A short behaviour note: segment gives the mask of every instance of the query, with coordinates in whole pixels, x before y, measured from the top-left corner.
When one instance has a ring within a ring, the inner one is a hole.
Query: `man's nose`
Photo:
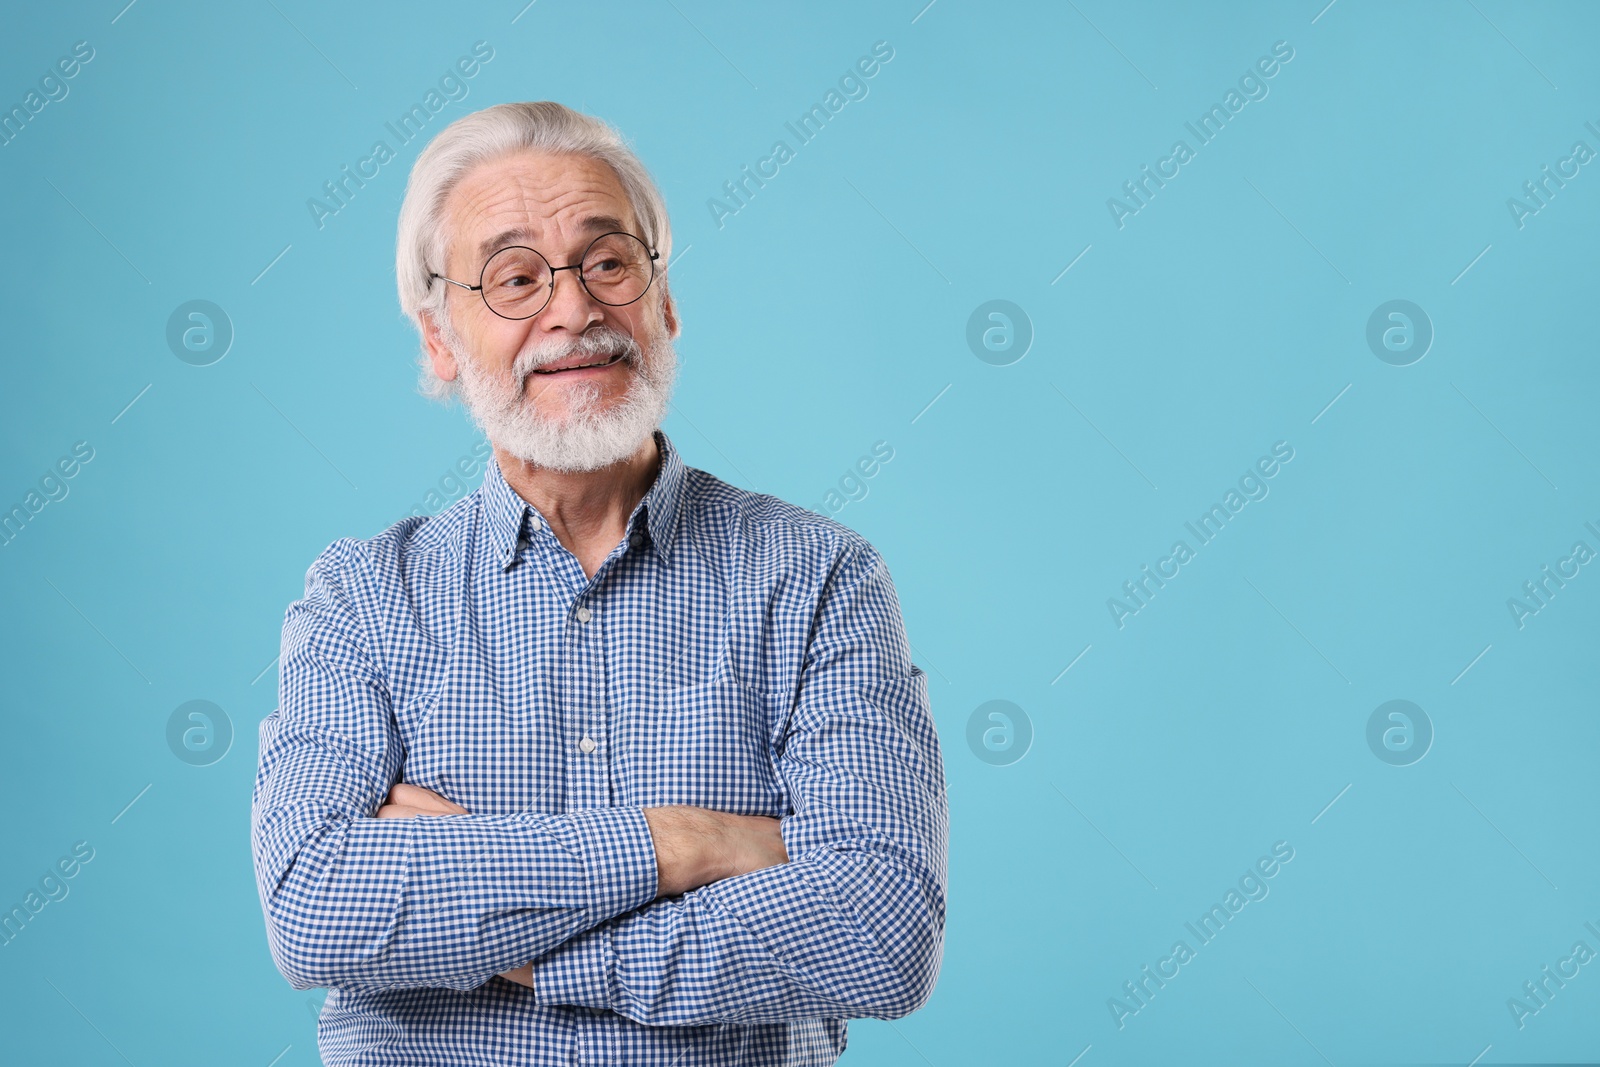
[[[603,318],[602,305],[591,296],[582,284],[577,269],[562,268],[554,271],[552,283],[553,288],[550,301],[540,318],[543,328],[564,327],[576,334],[581,334],[589,327]],[[562,284],[564,277],[568,278],[566,285]]]

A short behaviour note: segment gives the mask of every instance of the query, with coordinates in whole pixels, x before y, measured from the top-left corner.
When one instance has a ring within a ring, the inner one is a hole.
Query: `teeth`
[[[620,356],[609,357],[599,362],[575,366],[566,368],[536,370],[537,373],[551,374],[566,370],[605,366],[615,362]]]

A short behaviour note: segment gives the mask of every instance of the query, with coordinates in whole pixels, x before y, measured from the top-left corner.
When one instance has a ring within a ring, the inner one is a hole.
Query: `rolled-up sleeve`
[[[385,819],[372,817],[401,772],[405,759],[378,650],[360,608],[374,596],[369,565],[348,540],[325,551],[308,572],[304,598],[289,606],[283,629],[279,707],[261,723],[259,763],[252,804],[252,849],[272,957],[293,987],[388,988],[433,986],[469,989],[656,897],[656,859],[649,829],[640,808],[620,807],[556,814],[471,815]]]
[[[941,963],[945,918],[948,818],[945,778],[924,672],[912,665],[897,596],[880,556],[867,545],[848,556],[826,584],[805,658],[797,701],[777,762],[795,811],[780,823],[790,862],[714,883],[609,920],[534,960],[533,981],[538,1002],[609,1009],[647,1025],[771,1022],[806,1018],[901,1017],[927,1002]]]

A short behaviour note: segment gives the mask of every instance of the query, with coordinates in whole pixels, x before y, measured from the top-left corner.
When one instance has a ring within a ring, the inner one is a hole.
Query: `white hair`
[[[451,238],[443,205],[464,176],[476,166],[525,149],[587,157],[607,165],[617,176],[647,244],[660,253],[657,282],[664,292],[654,299],[663,300],[666,287],[665,266],[671,259],[671,232],[664,199],[645,167],[618,131],[603,121],[552,101],[500,103],[458,119],[441,131],[420,154],[412,168],[399,214],[396,267],[400,307],[425,339],[422,315],[427,311],[441,327],[449,328],[445,283],[429,278],[432,272],[444,273]],[[437,400],[459,395],[458,382],[441,380],[434,372],[423,340],[420,362],[420,391]]]

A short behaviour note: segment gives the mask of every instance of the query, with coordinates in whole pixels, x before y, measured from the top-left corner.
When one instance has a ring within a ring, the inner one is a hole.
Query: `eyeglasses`
[[[537,250],[523,246],[508,246],[493,253],[482,266],[478,285],[469,285],[432,272],[429,279],[440,279],[467,290],[479,292],[491,312],[514,321],[538,316],[552,298],[556,272],[573,269],[586,292],[598,302],[611,306],[624,306],[639,300],[652,284],[659,252],[649,248],[638,238],[622,231],[600,235],[590,244],[577,264],[554,268]]]

